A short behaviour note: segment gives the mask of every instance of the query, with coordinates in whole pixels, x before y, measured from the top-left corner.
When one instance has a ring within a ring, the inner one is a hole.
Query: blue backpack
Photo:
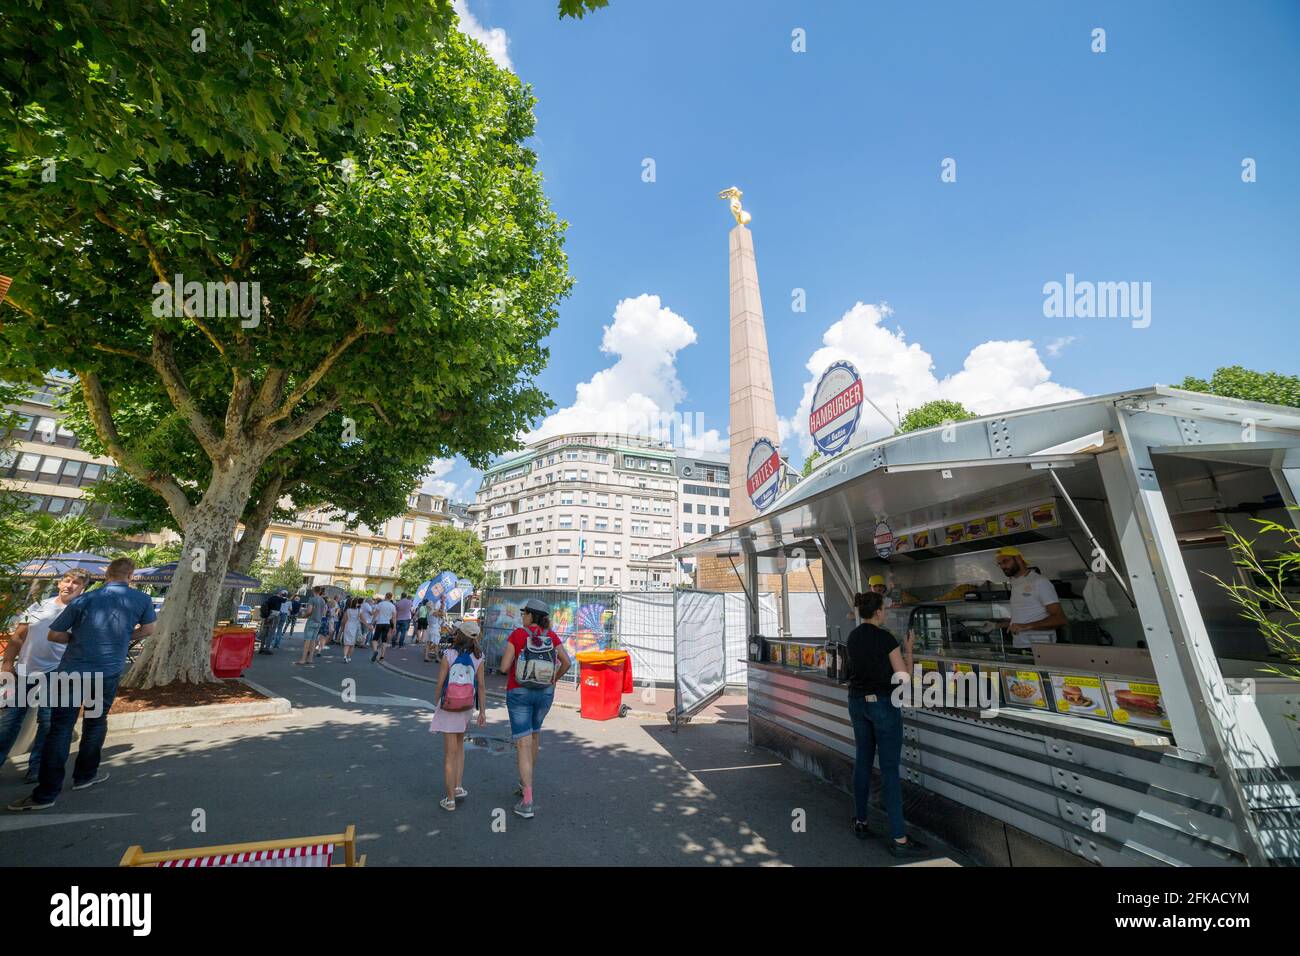
[[[443,689],[441,709],[451,712],[457,712],[472,709],[477,698],[476,674],[473,657],[469,651],[461,651],[449,668],[447,682]]]

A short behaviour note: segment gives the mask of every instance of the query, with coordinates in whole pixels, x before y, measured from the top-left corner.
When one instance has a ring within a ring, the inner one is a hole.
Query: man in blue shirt
[[[52,808],[62,790],[73,730],[81,707],[85,703],[81,742],[73,773],[73,790],[85,789],[109,778],[98,770],[107,729],[107,716],[115,697],[132,638],[152,635],[156,616],[150,597],[129,586],[136,565],[130,558],[119,558],[107,565],[105,586],[76,597],[51,624],[47,639],[52,643],[68,645],[56,672],[74,677],[63,688],[76,687],[80,692],[67,699],[52,700],[50,727],[41,757],[38,785],[30,796],[9,805],[10,810],[20,811]],[[87,691],[97,679],[102,679],[102,690]]]

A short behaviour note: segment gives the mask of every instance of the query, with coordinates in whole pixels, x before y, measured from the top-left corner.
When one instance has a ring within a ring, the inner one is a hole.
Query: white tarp
[[[680,712],[686,713],[701,701],[724,686],[724,594],[683,591],[678,593],[676,605],[676,633],[675,637],[678,699]]]

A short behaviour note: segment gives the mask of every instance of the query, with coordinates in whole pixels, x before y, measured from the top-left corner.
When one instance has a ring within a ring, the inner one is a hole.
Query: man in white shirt
[[[34,696],[42,675],[53,671],[61,660],[68,645],[48,641],[50,625],[74,598],[81,594],[90,578],[85,571],[74,569],[67,572],[59,582],[57,596],[32,604],[24,613],[0,661],[0,707],[0,767],[4,763],[18,737],[30,704],[29,689]],[[26,783],[37,783],[43,745],[50,726],[50,707],[46,704],[37,707],[37,731],[28,759]]]
[[[397,611],[391,591],[375,606],[374,615],[374,622],[375,626],[374,637],[377,646],[372,653],[371,661],[384,659],[385,652],[390,640],[390,634]]]
[[[1053,585],[1038,572],[1029,568],[1021,552],[1015,547],[1004,547],[997,552],[996,560],[999,567],[1011,581],[1011,619],[1003,624],[1013,636],[1012,646],[1016,648],[1028,648],[1036,643],[1056,643],[1056,629],[1068,623]]]
[[[371,597],[367,596],[363,601],[359,609],[362,634],[360,644],[364,647],[369,644],[374,623],[374,603]]]

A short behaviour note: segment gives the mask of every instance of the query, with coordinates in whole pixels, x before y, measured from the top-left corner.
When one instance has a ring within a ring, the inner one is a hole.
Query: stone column
[[[730,431],[731,525],[748,521],[756,514],[747,490],[747,467],[750,450],[757,438],[766,437],[779,449],[779,433],[752,234],[746,226],[738,224],[730,232]]]

